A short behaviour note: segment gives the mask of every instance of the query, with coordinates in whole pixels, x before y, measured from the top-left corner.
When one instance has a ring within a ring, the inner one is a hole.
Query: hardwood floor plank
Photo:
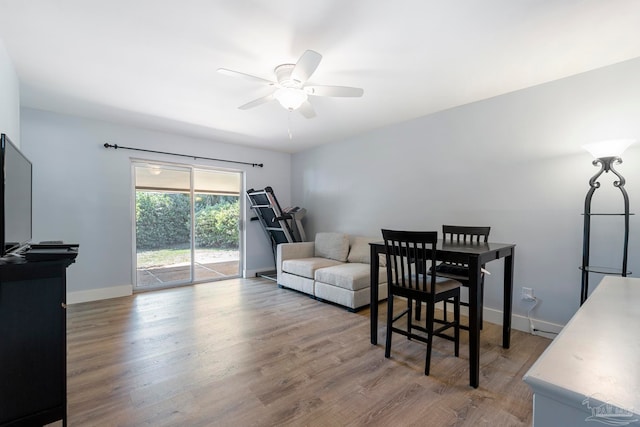
[[[430,377],[423,376],[425,345],[394,334],[391,359],[385,359],[383,345],[371,346],[369,339],[369,309],[354,313],[289,290],[279,288],[271,281],[263,279],[237,279],[137,294],[130,297],[71,305],[68,309],[68,409],[70,426],[281,426],[444,425],[467,426],[485,425],[520,426],[532,424],[532,394],[521,377],[551,341],[513,330],[511,350],[501,349],[501,327],[486,323],[482,332],[480,386],[477,390],[468,386],[468,334],[461,333],[460,358],[453,357],[453,342],[435,338]],[[380,327],[380,342],[384,342],[385,327]],[[381,324],[387,310],[381,303]]]

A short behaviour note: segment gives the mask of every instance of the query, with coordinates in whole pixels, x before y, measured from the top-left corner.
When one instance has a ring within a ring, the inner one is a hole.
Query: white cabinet
[[[640,325],[640,279],[635,278],[606,276],[561,332],[524,376],[524,380],[534,391],[534,427],[551,426],[640,425],[640,335],[637,329]]]

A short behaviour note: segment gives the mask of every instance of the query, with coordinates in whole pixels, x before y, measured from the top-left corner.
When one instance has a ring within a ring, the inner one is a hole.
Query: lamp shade
[[[307,94],[303,90],[294,88],[280,88],[274,92],[274,96],[279,102],[283,107],[289,110],[294,110],[300,107],[307,99]]]
[[[581,147],[590,153],[596,158],[615,157],[620,157],[625,150],[631,145],[635,143],[636,139],[616,139],[612,140],[608,140],[600,141],[584,145]]]

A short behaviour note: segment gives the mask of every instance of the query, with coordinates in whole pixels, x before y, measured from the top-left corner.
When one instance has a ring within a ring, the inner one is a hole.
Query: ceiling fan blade
[[[307,81],[314,72],[318,66],[322,58],[322,55],[312,50],[306,50],[295,65],[291,73],[291,79],[301,84]]]
[[[217,68],[217,72],[221,74],[233,77],[239,77],[250,81],[257,82],[263,84],[271,85],[272,86],[276,84],[275,82],[255,76],[241,72],[223,68]]]
[[[305,92],[309,95],[317,96],[338,97],[361,97],[365,91],[361,88],[350,87],[340,86],[321,86],[313,85],[311,86],[305,86],[304,88]]]
[[[310,102],[308,100],[304,102],[303,102],[299,108],[296,110],[298,111],[305,117],[309,119],[312,118],[316,117],[316,114],[314,109]]]
[[[268,95],[254,100],[238,107],[238,108],[242,110],[246,110],[261,105],[274,99],[274,94],[272,93]]]

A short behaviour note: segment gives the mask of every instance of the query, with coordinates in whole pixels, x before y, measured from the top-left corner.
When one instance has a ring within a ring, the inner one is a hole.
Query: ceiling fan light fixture
[[[363,97],[363,89],[354,87],[317,85],[309,84],[309,78],[314,74],[323,56],[312,50],[306,50],[295,64],[287,63],[274,67],[275,81],[269,80],[239,71],[222,68],[217,69],[219,73],[232,76],[236,76],[241,78],[270,86],[273,90],[266,95],[239,106],[240,110],[247,110],[271,101],[275,99],[288,111],[296,110],[303,116],[308,119],[316,117],[316,113],[309,99],[310,96],[317,97]]]
[[[306,101],[308,97],[306,93],[301,89],[289,88],[280,88],[275,91],[274,96],[283,107],[288,110],[294,110],[298,108]]]

